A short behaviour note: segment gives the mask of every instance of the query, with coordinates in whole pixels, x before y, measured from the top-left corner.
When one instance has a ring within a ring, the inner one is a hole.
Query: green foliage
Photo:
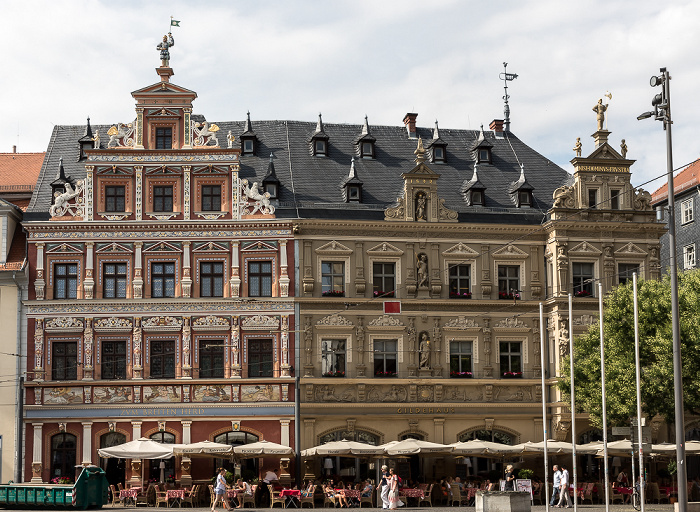
[[[521,479],[532,479],[533,474],[534,476],[534,471],[530,469],[525,468],[518,470],[518,478]]]
[[[650,417],[660,413],[669,423],[674,419],[672,340],[670,282],[667,276],[663,281],[638,281],[638,296],[642,406],[644,414]],[[618,287],[605,297],[604,310],[604,325],[607,415],[611,425],[628,425],[630,417],[636,416],[635,364],[633,293],[631,279],[628,285]],[[678,285],[684,403],[686,410],[694,414],[700,411],[700,379],[695,378],[700,372],[700,300],[700,270],[678,273]],[[599,325],[595,324],[586,334],[574,339],[574,367],[576,409],[589,412],[592,424],[602,428],[602,404]],[[570,387],[569,368],[569,356],[564,360],[559,388],[568,400]]]
[[[667,468],[669,475],[674,476],[676,475],[677,471],[677,461],[675,460],[670,460],[667,466]]]

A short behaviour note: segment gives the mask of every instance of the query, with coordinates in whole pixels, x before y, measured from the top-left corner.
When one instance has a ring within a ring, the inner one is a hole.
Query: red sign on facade
[[[384,314],[401,314],[401,301],[384,301],[383,306],[384,304]]]

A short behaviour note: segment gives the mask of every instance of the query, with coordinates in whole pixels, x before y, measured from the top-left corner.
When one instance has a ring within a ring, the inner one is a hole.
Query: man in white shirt
[[[566,508],[571,508],[571,504],[569,496],[569,472],[563,464],[562,467],[560,483],[560,497],[558,502],[557,507],[562,508],[562,503],[566,500]]]
[[[558,466],[554,464],[553,469],[554,474],[553,479],[553,489],[552,496],[550,502],[550,506],[555,506],[555,503],[557,503],[559,498],[560,485],[561,477],[561,473]]]

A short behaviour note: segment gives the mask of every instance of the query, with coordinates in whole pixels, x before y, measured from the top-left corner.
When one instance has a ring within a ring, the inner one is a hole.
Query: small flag
[[[180,25],[179,26],[180,21],[176,20],[175,20],[171,18],[171,26],[174,26],[179,27]]]

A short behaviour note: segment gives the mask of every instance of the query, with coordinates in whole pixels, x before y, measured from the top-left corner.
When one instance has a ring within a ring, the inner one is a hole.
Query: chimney
[[[17,146],[15,145],[13,145],[12,148],[12,153],[16,153]]]
[[[404,118],[403,121],[407,129],[408,136],[411,140],[417,138],[416,127],[416,123],[417,113],[407,113]]]
[[[490,123],[489,128],[492,130],[496,133],[502,133],[504,130],[504,120],[500,119],[495,119]]]

